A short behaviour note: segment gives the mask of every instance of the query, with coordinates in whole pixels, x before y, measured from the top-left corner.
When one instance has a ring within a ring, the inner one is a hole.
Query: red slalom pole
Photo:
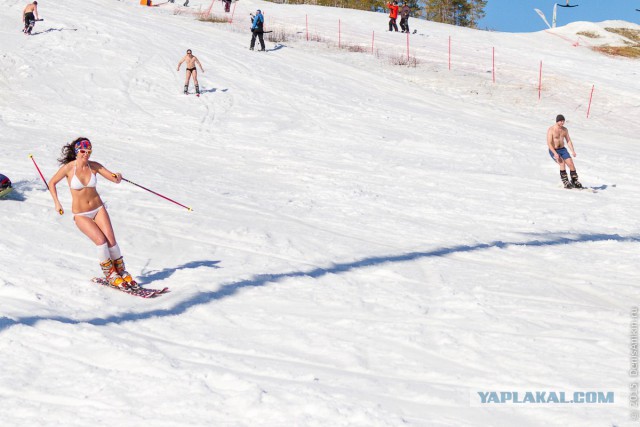
[[[595,85],[593,85],[592,88],[590,96],[588,109],[587,112],[587,118],[589,118],[591,104],[592,102],[593,93],[594,91]]]
[[[539,80],[538,100],[539,99],[540,101],[541,97],[541,86],[542,70],[542,66],[543,62],[541,60],[540,62]]]
[[[339,40],[339,48],[341,48],[341,22],[340,18],[338,24]]]
[[[42,173],[34,159],[32,154],[29,154],[29,156],[33,162],[46,187],[49,191],[49,187]],[[58,211],[60,215],[63,215],[63,211],[62,209]]]
[[[138,184],[124,178],[121,178],[122,180],[134,185],[154,194],[167,200],[178,205],[187,209],[190,211],[193,211],[193,209],[180,203],[173,200],[156,192]],[[114,178],[117,175],[113,174]]]
[[[410,54],[409,39],[409,32],[406,33],[407,43],[407,60],[408,62],[410,58]]]
[[[449,36],[448,56],[448,67],[450,71],[451,69],[451,36]]]
[[[495,47],[493,47],[492,50],[492,61],[493,65],[492,67],[493,83],[495,83]]]
[[[232,23],[233,21],[233,17],[235,12],[236,4],[237,6],[237,2],[238,1],[234,2],[234,4],[230,20],[229,19],[229,23]]]
[[[375,31],[373,31],[372,34],[372,44],[371,53],[374,54],[374,43]]]

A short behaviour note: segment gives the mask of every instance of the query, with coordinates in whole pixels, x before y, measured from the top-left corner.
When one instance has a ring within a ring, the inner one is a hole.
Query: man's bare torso
[[[185,61],[185,62],[187,69],[194,69],[196,68],[196,64],[197,58],[194,56],[189,57],[189,55],[188,55],[184,57]]]
[[[560,126],[554,125],[549,128],[549,132],[551,135],[552,146],[556,149],[563,148],[565,139],[568,132],[564,126]]]

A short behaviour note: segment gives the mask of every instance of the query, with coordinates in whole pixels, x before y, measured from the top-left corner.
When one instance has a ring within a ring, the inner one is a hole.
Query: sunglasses
[[[187,54],[192,54],[192,52],[191,51],[187,51]]]
[[[86,153],[91,154],[92,152],[92,150],[89,150],[81,149],[77,151],[79,152],[77,153],[84,154]]]

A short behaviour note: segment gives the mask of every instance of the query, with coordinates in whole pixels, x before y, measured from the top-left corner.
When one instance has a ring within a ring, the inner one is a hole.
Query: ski
[[[575,187],[564,187],[561,183],[558,187],[567,190],[573,190],[589,192],[594,193],[598,193],[598,191],[596,189],[588,187],[579,187],[581,188]]]
[[[130,295],[137,296],[143,298],[153,298],[166,293],[170,291],[168,287],[161,289],[150,289],[144,288],[135,283],[135,281],[133,285],[126,287],[118,287],[110,285],[108,281],[104,278],[94,277],[91,281],[94,283],[129,294]]]

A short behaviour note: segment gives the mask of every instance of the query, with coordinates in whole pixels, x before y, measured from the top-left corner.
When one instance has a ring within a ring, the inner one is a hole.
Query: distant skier
[[[252,21],[251,31],[252,33],[252,37],[250,45],[250,50],[254,50],[256,40],[256,36],[258,38],[260,43],[261,47],[260,51],[265,51],[265,45],[263,37],[264,31],[263,27],[264,25],[264,17],[259,9],[258,9],[255,16],[250,14]]]
[[[39,20],[37,7],[38,3],[37,1],[33,1],[33,3],[27,4],[23,11],[23,17],[24,27],[23,32],[28,35],[31,35],[31,33],[37,19]]]
[[[182,63],[186,62],[186,78],[184,88],[184,94],[188,94],[189,81],[192,76],[193,79],[197,96],[200,96],[199,86],[197,78],[197,74],[196,63],[200,68],[203,73],[204,70],[198,58],[193,55],[191,49],[188,49],[186,53],[185,57],[182,58],[178,64],[177,70],[179,71]]]
[[[565,188],[583,188],[582,184],[578,181],[578,177],[574,163],[571,155],[576,157],[577,155],[574,149],[572,141],[569,135],[568,129],[564,127],[565,119],[563,115],[559,114],[556,118],[556,124],[548,128],[547,135],[547,142],[549,154],[559,166],[560,170],[560,177]],[[570,171],[571,183],[568,179],[566,169],[567,165]],[[572,153],[570,154],[564,146],[565,139]]]
[[[410,31],[408,21],[411,12],[411,8],[408,5],[406,1],[404,1],[402,6],[400,9],[400,17],[401,15],[400,26],[401,28],[403,33],[409,33]]]
[[[123,258],[115,238],[114,232],[107,209],[96,190],[97,182],[97,174],[114,183],[120,183],[122,178],[120,173],[114,174],[99,163],[88,159],[92,152],[92,144],[87,138],[81,137],[62,147],[62,157],[58,161],[62,165],[49,182],[48,186],[54,201],[56,212],[64,213],[58,197],[56,186],[60,181],[66,178],[70,188],[72,200],[72,210],[76,226],[95,244],[100,265],[105,277],[112,286],[121,287],[126,286],[133,281],[132,277],[125,269]]]
[[[398,0],[394,0],[393,3],[389,3],[385,4],[390,11],[389,18],[390,18],[389,23],[389,31],[393,31],[398,32],[398,28],[396,22],[398,14],[399,7],[397,1]]]

